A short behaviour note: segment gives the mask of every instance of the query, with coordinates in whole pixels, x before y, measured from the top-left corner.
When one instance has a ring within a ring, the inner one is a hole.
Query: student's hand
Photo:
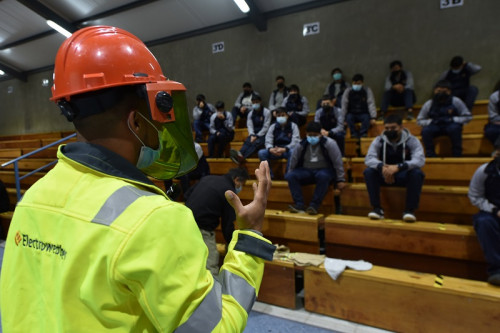
[[[257,136],[251,136],[250,138],[250,142],[253,143],[257,138]]]
[[[398,170],[398,169],[397,165],[384,165],[382,169],[382,174],[384,178],[384,181],[388,184],[392,184],[396,181],[394,179],[394,175]]]
[[[240,112],[244,114],[245,112],[246,114],[247,108],[246,106],[242,106],[240,109]]]
[[[371,119],[370,122],[371,127],[372,126],[376,125],[376,119]]]
[[[344,182],[339,182],[336,184],[336,188],[341,191],[346,187],[346,183]]]
[[[321,135],[322,135],[326,137],[330,136],[329,135],[329,132],[327,130],[321,129]]]
[[[255,170],[255,175],[257,179],[257,183],[253,183],[254,198],[252,202],[244,206],[243,206],[239,197],[234,192],[229,190],[225,192],[225,196],[228,202],[233,208],[236,214],[236,224],[239,229],[251,229],[261,231],[269,192],[271,187],[270,169],[267,161],[262,161],[259,166],[259,168]]]

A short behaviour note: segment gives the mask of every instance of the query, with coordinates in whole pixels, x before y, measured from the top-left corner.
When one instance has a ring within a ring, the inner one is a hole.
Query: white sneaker
[[[416,221],[416,218],[414,214],[409,212],[405,212],[403,215],[403,219],[406,223],[407,222],[411,223]]]
[[[368,217],[371,219],[375,219],[379,220],[384,218],[384,211],[380,208],[376,208],[368,214]]]

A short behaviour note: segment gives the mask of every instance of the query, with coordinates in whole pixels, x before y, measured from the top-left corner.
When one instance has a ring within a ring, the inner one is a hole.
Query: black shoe
[[[234,163],[239,164],[240,164],[240,160],[239,158],[240,156],[243,157],[240,152],[234,149],[230,149],[230,158]]]
[[[374,208],[368,215],[368,216],[370,219],[374,219],[379,220],[384,218],[384,212],[382,208]]]
[[[309,215],[317,215],[318,213],[316,209],[314,207],[310,206],[309,206],[306,211]]]
[[[293,206],[295,205],[289,205],[289,211],[292,213],[303,213],[305,212],[303,207]]]

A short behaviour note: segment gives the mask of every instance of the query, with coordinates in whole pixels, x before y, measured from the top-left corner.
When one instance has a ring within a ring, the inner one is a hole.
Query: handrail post
[[[14,163],[15,177],[16,185],[17,197],[17,201],[18,203],[21,199],[21,192],[19,174],[18,161],[15,161]]]

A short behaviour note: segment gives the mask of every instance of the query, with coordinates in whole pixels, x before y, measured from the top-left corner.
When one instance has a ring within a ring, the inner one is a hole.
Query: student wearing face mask
[[[290,159],[290,165],[289,170],[285,175],[294,203],[295,204],[289,206],[290,211],[294,213],[306,212],[311,215],[318,214],[318,211],[331,183],[334,182],[336,188],[342,190],[345,186],[345,175],[343,167],[342,156],[336,142],[328,137],[321,135],[321,125],[317,122],[309,122],[306,127],[307,137],[296,146]],[[304,201],[301,185],[316,184],[312,199],[307,208]]]
[[[498,84],[496,88],[494,93],[490,95],[488,107],[488,122],[484,128],[484,135],[493,145],[500,136],[500,84]]]
[[[450,62],[450,69],[442,73],[438,80],[447,80],[451,85],[451,93],[462,100],[471,112],[478,93],[478,88],[470,84],[470,78],[481,70],[481,66],[470,62],[465,62],[462,56],[454,56]]]
[[[447,81],[440,81],[435,85],[434,92],[434,97],[426,102],[422,107],[417,118],[417,124],[423,127],[421,133],[422,139],[426,152],[426,157],[436,157],[433,139],[436,137],[445,135],[450,137],[452,148],[452,156],[457,157],[462,156],[462,127],[471,120],[472,116],[469,110],[463,102],[459,98],[452,95],[451,90],[451,84]]]
[[[468,195],[472,204],[481,210],[473,216],[473,220],[474,228],[488,265],[488,282],[493,285],[500,286],[500,185],[500,136],[495,142],[494,146],[495,150],[494,158],[491,162],[481,165],[474,174],[470,182]]]
[[[258,151],[258,156],[261,161],[267,161],[279,159],[286,159],[288,160],[292,153],[294,148],[300,141],[300,132],[298,126],[288,118],[288,114],[285,108],[281,107],[276,110],[277,117],[276,122],[270,126],[265,138],[265,148]],[[271,177],[274,177],[273,173],[271,168]]]
[[[221,101],[217,101],[215,106],[217,111],[211,116],[210,121],[210,135],[208,139],[208,145],[209,157],[214,158],[212,157],[219,158],[223,156],[226,146],[233,140],[234,136],[234,124],[232,116],[228,111],[225,111],[225,104]]]
[[[186,193],[187,199],[185,204],[193,213],[194,218],[201,232],[204,241],[208,249],[207,268],[216,278],[219,273],[219,253],[216,246],[215,231],[220,222],[223,235],[228,245],[231,240],[232,234],[235,229],[234,227],[235,215],[234,210],[224,198],[226,191],[230,190],[238,194],[249,177],[246,169],[240,168],[229,169],[228,174],[222,175],[210,175],[204,177]]]
[[[414,92],[414,83],[413,76],[411,72],[403,69],[402,61],[395,60],[390,63],[390,74],[386,77],[385,84],[385,91],[383,95],[380,109],[382,120],[389,106],[389,105],[396,106],[404,106],[407,112],[407,120],[414,120],[413,111],[413,105],[416,99]]]
[[[323,94],[324,95],[329,95],[331,100],[333,100],[335,106],[340,107],[342,95],[347,88],[351,85],[343,79],[343,73],[341,69],[337,67],[337,68],[332,69],[331,74],[332,81],[327,85]],[[318,103],[317,108],[320,108],[321,99]]]
[[[295,123],[300,127],[305,124],[309,111],[309,107],[307,98],[300,94],[300,90],[298,86],[293,83],[290,87],[289,94],[283,101],[281,106],[285,108],[291,121]]]
[[[343,156],[344,156],[345,140],[344,122],[343,115],[340,108],[335,105],[334,99],[332,99],[330,95],[324,95],[322,99],[320,108],[316,111],[314,119],[315,122],[320,123],[321,127],[321,134],[325,136],[335,140]]]
[[[259,94],[258,92],[253,90],[252,86],[249,82],[245,82],[242,86],[243,90],[236,99],[233,107],[231,113],[231,115],[235,123],[238,117],[246,119],[248,114],[251,110],[252,103],[251,98],[253,94]]]
[[[403,220],[406,222],[412,222],[416,221],[415,212],[418,208],[420,195],[424,179],[424,175],[421,169],[425,163],[423,148],[419,140],[415,137],[406,129],[402,125],[402,120],[400,116],[395,114],[385,117],[384,124],[385,131],[372,142],[365,158],[365,164],[367,167],[364,172],[364,177],[369,195],[371,205],[374,209],[367,215],[372,219],[384,219],[384,211],[380,202],[380,186],[395,186],[406,187],[406,200],[405,209],[403,213]]]
[[[273,113],[273,117],[276,118],[275,111],[276,109],[282,105],[283,100],[287,97],[289,92],[289,88],[285,86],[285,80],[284,76],[280,75],[278,75],[275,80],[276,84],[276,89],[272,91],[271,95],[270,96],[268,106],[269,110]]]
[[[364,77],[360,74],[355,74],[352,79],[352,87],[346,89],[342,97],[342,113],[345,120],[346,121],[351,133],[351,138],[367,137],[367,133],[370,126],[375,124],[377,113],[373,92],[369,87],[364,86]],[[361,123],[361,126],[359,130],[356,129],[356,123]]]
[[[271,124],[271,113],[268,108],[265,108],[262,104],[262,98],[258,95],[253,95],[252,100],[252,111],[249,113],[247,121],[248,136],[244,142],[243,145],[239,151],[232,149],[230,151],[230,157],[233,162],[240,164],[244,163],[246,159],[260,149],[264,147],[265,143],[265,136]]]

